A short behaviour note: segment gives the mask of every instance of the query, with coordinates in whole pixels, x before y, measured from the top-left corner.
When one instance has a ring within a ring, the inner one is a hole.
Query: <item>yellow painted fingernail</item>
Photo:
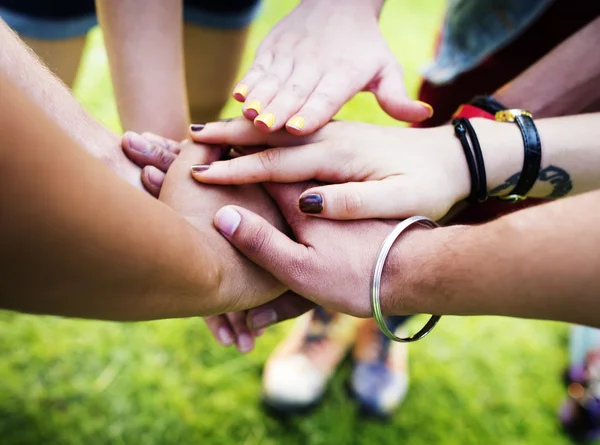
[[[260,114],[262,110],[262,108],[260,102],[257,100],[252,100],[246,107],[245,109],[248,110],[253,110],[258,114]]]
[[[240,84],[235,88],[233,92],[233,96],[239,96],[240,99],[245,99],[248,93],[248,89],[247,85],[243,84]]]
[[[303,117],[299,116],[294,116],[287,121],[286,126],[294,129],[299,130],[303,129],[306,123],[305,119]]]
[[[274,125],[275,121],[275,115],[272,113],[263,113],[265,114],[261,114],[254,120],[263,123],[267,128],[271,128]]]
[[[429,112],[429,116],[427,117],[431,118],[433,116],[434,112],[434,111],[433,107],[429,104],[425,102],[417,100],[416,102],[423,106],[423,107],[427,108]]]

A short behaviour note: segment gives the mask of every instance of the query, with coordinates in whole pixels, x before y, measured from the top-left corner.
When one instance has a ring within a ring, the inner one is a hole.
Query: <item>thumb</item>
[[[338,220],[349,220],[379,218],[401,218],[416,214],[421,207],[416,199],[415,194],[408,182],[403,181],[399,178],[375,181],[357,182],[324,186],[308,189],[300,196],[298,204],[301,211],[308,215]]]
[[[387,114],[396,119],[411,122],[420,122],[430,118],[433,114],[433,108],[428,104],[422,102],[409,99],[407,95],[401,66],[395,60],[380,72],[379,78],[374,87],[370,89],[375,95],[380,106]]]
[[[246,257],[273,275],[276,279],[290,287],[300,282],[308,255],[308,251],[306,247],[293,241],[273,226],[263,218],[248,210],[237,206],[225,206],[218,211],[214,218],[214,225],[229,242]]]

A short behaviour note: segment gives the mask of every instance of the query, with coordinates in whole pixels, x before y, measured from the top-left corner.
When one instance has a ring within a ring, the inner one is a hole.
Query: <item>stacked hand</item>
[[[243,114],[261,131],[272,132],[285,127],[290,132],[297,135],[309,134],[326,124],[345,103],[361,90],[374,93],[381,107],[392,117],[407,121],[422,121],[431,116],[433,111],[429,105],[408,99],[404,85],[402,69],[381,33],[377,20],[384,0],[346,0],[342,8],[336,1],[304,0],[289,15],[278,23],[260,45],[252,66],[235,88],[233,95],[236,100],[244,103]]]
[[[295,197],[299,210],[308,215],[332,219],[351,220],[369,218],[404,218],[415,215],[423,215],[437,220],[446,214],[453,205],[468,195],[470,186],[468,169],[463,151],[450,126],[426,130],[376,126],[367,124],[347,122],[333,122],[309,136],[296,137],[281,131],[273,134],[264,134],[257,131],[244,119],[206,124],[201,131],[192,131],[191,136],[197,142],[212,144],[227,144],[248,155],[192,167],[195,180],[210,184],[244,184],[264,182],[290,183],[311,180],[334,184],[312,187]],[[275,147],[266,149],[247,148],[257,146]]]
[[[246,312],[238,312],[206,319],[214,335],[223,343],[222,332],[229,330],[231,337],[236,336],[239,348],[241,335],[245,340],[251,329],[255,331],[308,310],[316,303],[330,309],[365,317],[370,315],[368,295],[370,274],[378,247],[396,221],[365,220],[340,222],[307,216],[297,210],[297,198],[312,184],[266,184],[265,188],[280,210],[288,224],[295,241],[275,225],[266,220],[264,210],[253,206],[253,202],[234,194],[223,200],[222,196],[208,204],[206,193],[229,193],[218,188],[194,188],[189,173],[189,166],[202,158],[202,148],[187,147],[177,156],[178,144],[148,136],[145,140],[145,153],[132,149],[132,141],[142,141],[139,135],[128,133],[124,138],[124,150],[140,164],[148,164],[144,169],[143,182],[151,190],[158,191],[162,185],[160,198],[190,218],[200,215],[212,215],[210,208],[215,210],[214,224],[224,237],[244,255],[270,273],[291,291],[272,301],[267,301],[283,290],[255,269],[255,276],[239,274],[239,258],[233,255],[229,261],[234,262],[223,275],[224,283],[233,282],[245,286],[253,280],[265,280],[267,285],[264,289],[271,292],[269,297],[261,299],[254,292],[255,299],[242,298],[241,293],[248,293],[247,289],[224,287],[224,294],[235,300],[242,301],[245,308],[256,307]],[[392,275],[398,263],[391,262],[386,272]],[[389,300],[391,289],[384,288],[384,303]],[[217,211],[217,207],[224,204],[236,204],[226,206]],[[396,307],[395,312],[404,310]],[[182,191],[181,183],[186,184]]]

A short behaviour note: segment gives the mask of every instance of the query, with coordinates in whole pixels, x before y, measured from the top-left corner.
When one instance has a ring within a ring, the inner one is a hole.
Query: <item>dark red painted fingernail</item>
[[[197,173],[201,173],[209,169],[210,167],[210,165],[192,165],[191,168],[192,172]]]
[[[198,132],[205,128],[205,124],[193,124],[191,125],[190,126],[190,131],[194,132]]]
[[[323,210],[323,198],[321,194],[315,194],[307,194],[300,197],[299,201],[299,205],[300,209],[303,213],[314,214],[320,214]]]

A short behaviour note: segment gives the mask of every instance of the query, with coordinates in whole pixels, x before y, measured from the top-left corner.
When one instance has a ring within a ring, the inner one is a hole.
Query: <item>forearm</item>
[[[12,83],[0,75],[2,102],[0,109],[0,197],[2,212],[0,218],[1,234],[0,300],[3,308],[25,311],[105,319],[145,319],[180,316],[205,315],[212,311],[219,282],[219,269],[195,230],[172,210],[143,192],[130,187],[82,150]]]
[[[127,160],[120,147],[120,138],[116,135],[93,119],[82,107],[73,96],[70,90],[55,76],[50,72],[7,25],[0,18],[0,72],[13,84],[20,89],[39,107],[67,134],[89,153],[101,160],[129,182],[141,188],[139,168]]]
[[[561,44],[530,68],[493,95],[493,96],[508,107],[527,109],[537,118],[567,115],[591,111],[589,107],[600,100],[600,58],[596,56],[600,39],[600,18],[597,18]]]
[[[120,118],[124,129],[140,132],[150,131],[172,139],[180,140],[185,138],[189,121],[185,81],[182,41],[182,0],[148,0],[140,8],[140,2],[135,0],[97,0],[98,16],[104,35]]]
[[[600,167],[600,113],[570,116],[535,120],[541,140],[542,150],[541,168],[537,180],[528,197],[553,199],[577,194],[600,188],[600,178],[597,173]],[[505,195],[513,188],[522,169],[524,152],[522,136],[516,124],[495,122],[483,119],[473,119],[472,123],[477,133],[482,149],[486,167],[489,194],[494,195]]]
[[[600,281],[597,274],[600,268],[600,192],[596,191],[579,196],[520,211],[483,225],[471,227],[458,226],[432,230],[422,230],[411,233],[392,250],[399,265],[393,277],[393,294],[398,296],[395,301],[390,296],[390,313],[427,313],[461,315],[494,315],[555,320],[600,326]],[[397,257],[404,252],[404,258]]]

